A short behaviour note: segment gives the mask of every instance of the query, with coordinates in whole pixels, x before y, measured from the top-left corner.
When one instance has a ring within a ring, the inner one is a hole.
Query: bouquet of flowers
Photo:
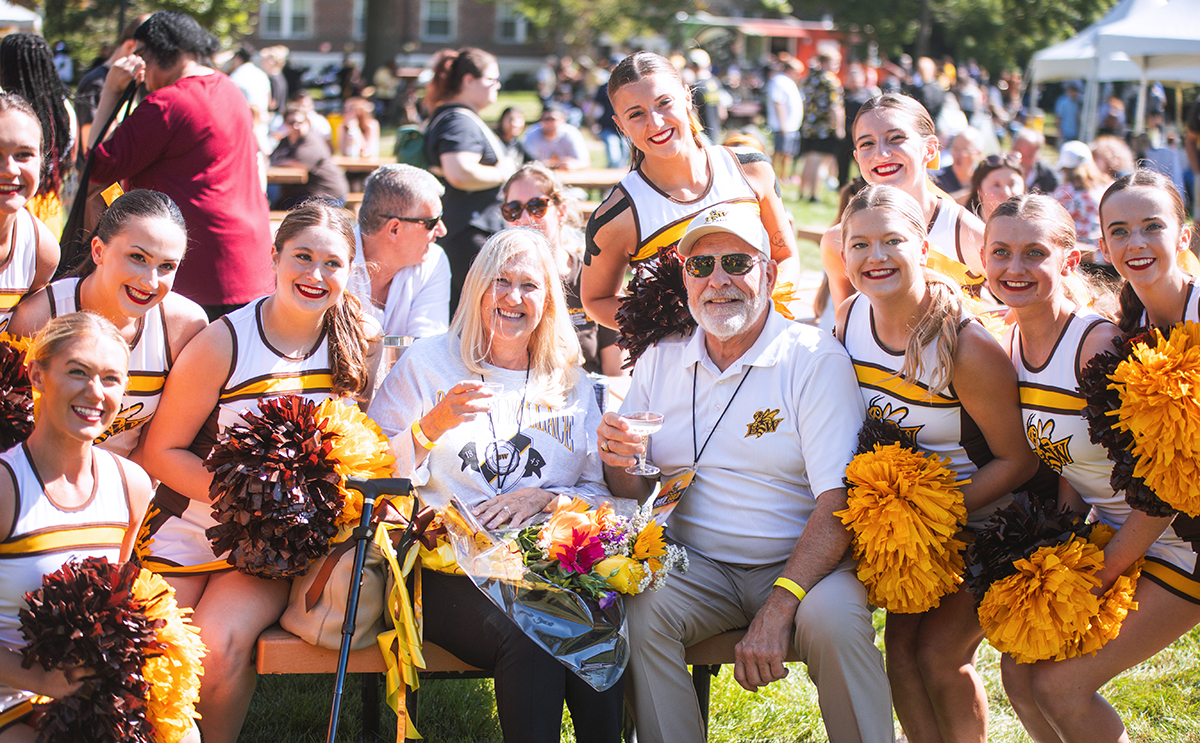
[[[550,583],[581,593],[597,601],[603,610],[615,602],[619,594],[635,595],[647,589],[660,587],[671,569],[686,572],[688,565],[686,553],[680,546],[666,544],[662,526],[652,519],[650,500],[632,517],[617,516],[608,504],[592,511],[586,502],[576,498],[569,505],[560,508],[543,524],[526,527],[517,534],[516,542],[527,568]]]
[[[458,568],[536,644],[544,649],[597,691],[608,689],[620,678],[630,655],[622,594],[632,594],[661,585],[670,569],[687,570],[686,552],[680,547],[665,544],[661,527],[652,520],[650,503],[629,518],[618,515],[606,505],[595,510],[578,498],[559,508],[544,524],[527,527],[517,532],[489,532],[480,525],[463,504],[454,498],[437,507]]]

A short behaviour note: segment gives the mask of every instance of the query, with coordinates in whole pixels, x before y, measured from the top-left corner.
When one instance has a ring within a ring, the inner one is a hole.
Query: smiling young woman
[[[0,330],[4,330],[15,306],[26,294],[41,288],[49,281],[57,267],[59,259],[59,246],[50,231],[26,208],[38,192],[42,167],[42,129],[36,114],[28,102],[14,94],[0,93]]]
[[[794,281],[798,270],[793,229],[782,203],[771,161],[759,151],[707,146],[692,105],[692,98],[671,62],[651,52],[639,52],[625,58],[614,69],[608,83],[608,94],[616,113],[616,124],[632,147],[632,170],[594,213],[587,227],[586,264],[582,274],[581,297],[588,314],[605,327],[618,328],[616,316],[621,304],[619,293],[629,267],[647,266],[676,245],[694,216],[721,203],[753,203],[771,240],[772,258],[778,263],[781,281]]]
[[[941,455],[960,482],[967,513],[967,529],[978,528],[1037,467],[1037,458],[1027,443],[1021,421],[1015,374],[1000,346],[963,306],[959,287],[925,265],[931,250],[926,232],[926,218],[919,203],[902,188],[872,184],[855,196],[844,212],[840,226],[843,260],[850,281],[859,293],[838,307],[836,329],[859,374],[859,386],[870,418],[886,419],[911,432],[919,450]],[[971,593],[960,590],[942,598],[940,605],[923,613],[888,613],[885,634],[887,669],[897,716],[909,741],[986,741],[987,697],[974,667],[974,654],[983,636]]]
[[[105,556],[111,563],[127,560],[152,491],[150,479],[137,465],[92,445],[116,417],[126,380],[127,345],[113,326],[97,314],[81,312],[51,320],[28,351],[30,381],[39,394],[37,423],[27,441],[0,454],[0,547],[0,669],[0,742],[31,743],[37,736],[27,720],[35,693],[60,699],[78,691],[88,668],[46,671],[36,664],[31,668],[22,667],[20,650],[26,645],[18,612],[26,606],[25,595],[41,587],[44,575],[59,570],[68,560]],[[199,740],[195,732],[184,739],[188,743]]]
[[[159,409],[146,437],[144,457],[148,471],[162,482],[139,542],[147,547],[138,554],[144,566],[160,574],[176,588],[178,603],[195,608],[194,620],[210,650],[199,698],[204,740],[231,743],[237,739],[254,686],[253,646],[258,634],[278,619],[287,602],[289,582],[258,579],[233,570],[223,555],[214,554],[204,529],[214,525],[209,492],[213,476],[202,464],[220,431],[238,423],[244,410],[257,411],[260,400],[279,394],[297,394],[319,403],[331,397],[364,402],[372,388],[369,357],[376,348],[375,331],[361,315],[357,299],[345,290],[355,252],[353,225],[347,211],[311,201],[288,214],[280,227],[271,253],[276,282],[274,294],[222,317],[196,336],[184,350],[167,379]]]
[[[930,266],[963,284],[981,282],[983,270],[979,251],[982,246],[983,223],[933,186],[926,172],[939,153],[935,126],[926,109],[914,99],[902,94],[887,93],[870,100],[860,108],[851,129],[855,156],[864,179],[870,184],[895,186],[910,196],[920,205],[930,244]],[[843,251],[841,225],[837,223],[824,233],[821,242],[822,263],[829,278],[831,299],[835,307],[855,292],[842,261]]]
[[[1182,321],[1200,322],[1200,296],[1196,279],[1181,269],[1180,258],[1190,245],[1193,229],[1187,225],[1184,204],[1170,180],[1153,170],[1139,170],[1118,180],[1108,188],[1100,202],[1099,209],[1102,234],[1100,249],[1125,282],[1120,295],[1122,316],[1120,326],[1127,333],[1140,325],[1170,326]]]
[[[54,282],[21,303],[11,321],[8,331],[19,337],[31,336],[56,317],[83,310],[94,312],[112,323],[132,349],[129,361],[129,384],[122,399],[120,411],[110,427],[95,442],[105,448],[140,462],[140,450],[134,450],[157,407],[167,373],[185,345],[208,324],[201,306],[171,291],[187,244],[187,231],[178,207],[164,193],[136,189],[116,199],[102,217],[92,241],[89,257],[73,276]]]

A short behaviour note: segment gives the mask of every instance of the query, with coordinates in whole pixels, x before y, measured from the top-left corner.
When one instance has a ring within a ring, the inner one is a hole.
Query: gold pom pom
[[[344,505],[341,513],[336,522],[339,529],[352,528],[357,525],[361,517],[362,501],[359,492],[345,489],[344,484],[348,476],[369,479],[391,477],[394,469],[394,459],[389,450],[388,440],[378,425],[368,417],[355,405],[348,405],[338,399],[330,398],[321,404],[316,411],[316,416],[322,428],[331,439],[332,448],[328,455],[340,479],[339,485]]]
[[[207,651],[199,635],[199,629],[189,622],[192,609],[177,607],[174,589],[159,576],[143,569],[134,583],[134,598],[141,603],[143,613],[150,619],[161,623],[156,630],[157,640],[167,648],[162,654],[147,658],[142,673],[150,688],[147,698],[147,717],[153,726],[159,743],[176,743],[187,735],[200,715],[195,711],[203,669],[201,659]]]
[[[1200,324],[1182,323],[1171,328],[1169,340],[1156,328],[1153,332],[1152,343],[1135,343],[1130,357],[1122,361],[1111,378],[1120,395],[1121,403],[1114,428],[1132,433],[1134,440],[1132,452],[1137,459],[1133,475],[1144,479],[1151,490],[1171,506],[1191,516],[1200,516],[1200,365]]]
[[[1102,550],[1093,544],[1073,535],[1067,542],[1037,550],[1030,558],[1015,561],[1016,573],[996,582],[988,590],[979,607],[979,619],[989,641],[996,649],[1011,656],[1020,664],[1068,657],[1068,650],[1087,632],[1091,619],[1099,613],[1100,599],[1091,592],[1100,583],[1094,576],[1102,565]]]
[[[939,456],[921,454],[899,444],[875,445],[872,450],[855,456],[845,472],[849,489],[847,509],[834,513],[853,531],[853,550],[858,563],[858,576],[867,587],[871,603],[897,613],[921,613],[939,605],[942,597],[954,591],[962,581],[964,543],[955,538],[967,518],[962,494],[954,474]]]

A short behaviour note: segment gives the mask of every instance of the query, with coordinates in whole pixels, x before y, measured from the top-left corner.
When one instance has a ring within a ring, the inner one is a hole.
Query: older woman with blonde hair
[[[391,438],[399,476],[411,478],[424,502],[441,505],[456,496],[487,529],[519,527],[570,493],[598,502],[612,500],[605,485],[594,436],[601,415],[590,384],[578,365],[580,348],[567,311],[554,252],[544,236],[533,229],[513,228],[496,233],[484,245],[465,279],[461,301],[447,334],[417,341],[388,375],[369,412]],[[423,577],[425,637],[472,665],[494,672],[498,714],[505,742],[558,742],[564,700],[571,711],[578,741],[616,743],[621,733],[621,682],[599,693],[536,644],[465,576],[427,571]],[[484,383],[500,385],[489,392]]]

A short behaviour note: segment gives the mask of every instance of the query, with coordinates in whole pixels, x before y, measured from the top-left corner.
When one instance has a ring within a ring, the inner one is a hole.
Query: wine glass
[[[646,461],[649,437],[661,429],[664,418],[662,414],[646,411],[640,411],[623,414],[620,416],[628,425],[631,432],[640,436],[642,440],[643,451],[638,456],[638,463],[625,469],[626,473],[644,476],[653,476],[660,472],[659,468]]]

